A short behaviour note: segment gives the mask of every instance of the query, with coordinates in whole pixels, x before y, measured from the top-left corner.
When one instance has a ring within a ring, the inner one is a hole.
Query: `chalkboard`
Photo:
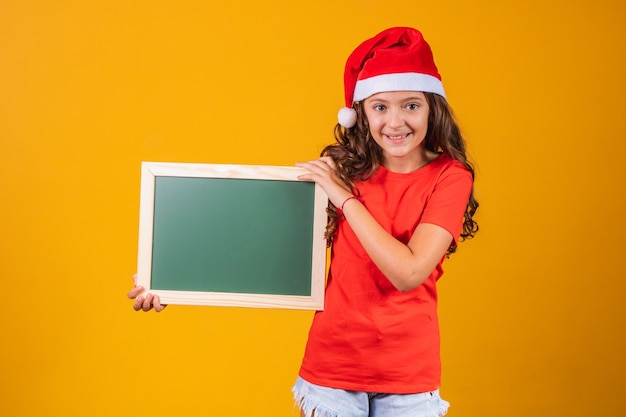
[[[296,179],[304,170],[293,167],[142,162],[141,182],[138,269],[137,280],[148,292],[159,294],[162,304],[177,304],[306,309],[321,310],[323,305],[326,253],[326,244],[323,236],[326,220],[327,197],[317,184]]]

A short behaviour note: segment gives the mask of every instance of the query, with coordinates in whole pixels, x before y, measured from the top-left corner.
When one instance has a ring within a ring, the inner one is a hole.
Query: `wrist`
[[[339,213],[342,214],[346,205],[349,201],[354,200],[360,201],[360,199],[358,196],[354,195],[350,195],[342,201],[341,205],[337,208]]]

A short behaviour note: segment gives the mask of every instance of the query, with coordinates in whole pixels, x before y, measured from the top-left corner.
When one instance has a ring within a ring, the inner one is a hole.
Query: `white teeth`
[[[399,135],[395,136],[387,135],[388,138],[392,140],[399,140],[407,136],[409,134],[405,134],[403,135]]]

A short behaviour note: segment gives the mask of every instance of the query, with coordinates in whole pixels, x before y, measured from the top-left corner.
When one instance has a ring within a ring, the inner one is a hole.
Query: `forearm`
[[[401,291],[408,291],[417,287],[423,283],[432,272],[445,253],[453,238],[444,228],[431,224],[420,224],[415,230],[408,244],[399,241],[382,227],[359,200],[354,198],[350,190],[339,179],[334,172],[335,166],[331,158],[324,157],[307,163],[300,163],[296,165],[307,169],[309,173],[300,175],[299,179],[317,182],[325,191],[329,199],[334,205],[342,210],[344,216],[364,248],[374,263],[396,288]]]
[[[416,230],[414,236],[408,244],[399,241],[388,232],[378,223],[358,200],[353,199],[346,202],[343,209],[343,213],[347,222],[374,263],[398,291],[409,291],[421,285],[432,272],[445,253],[452,237],[443,229],[434,225],[420,225]]]

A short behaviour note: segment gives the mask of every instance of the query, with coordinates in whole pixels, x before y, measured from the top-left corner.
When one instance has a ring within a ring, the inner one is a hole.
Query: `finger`
[[[305,170],[306,170],[306,172],[297,176],[298,180],[310,181],[314,181],[313,175],[316,174],[317,170],[315,167],[308,162],[297,162],[296,166]]]
[[[129,291],[127,295],[129,299],[133,299],[137,297],[144,289],[142,286],[136,286]]]
[[[154,296],[152,294],[148,294],[145,298],[142,305],[142,310],[145,312],[150,311],[153,307],[153,300]]]
[[[153,305],[156,312],[160,312],[164,310],[167,305],[163,304],[161,304],[160,299],[161,298],[157,295],[155,295],[153,301]]]
[[[319,159],[321,160],[329,166],[334,169],[337,167],[333,158],[329,156],[324,156]]]
[[[133,276],[133,282],[136,287],[137,284],[137,276],[136,272]]]
[[[296,165],[298,167],[303,168],[310,171],[314,166],[313,165],[313,161],[309,161],[307,162],[297,162]]]
[[[309,171],[314,174],[321,175],[329,171],[331,167],[327,163],[319,159],[299,164],[297,165]]]
[[[143,305],[144,299],[144,297],[138,297],[133,304],[133,308],[136,312],[137,311],[141,310]]]

